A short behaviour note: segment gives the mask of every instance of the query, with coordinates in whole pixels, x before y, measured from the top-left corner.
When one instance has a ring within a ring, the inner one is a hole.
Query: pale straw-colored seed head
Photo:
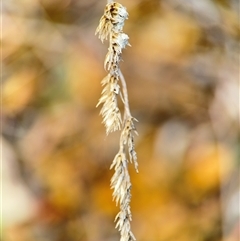
[[[128,101],[126,84],[119,68],[119,63],[121,60],[122,50],[128,45],[130,45],[128,41],[129,39],[128,35],[123,32],[124,21],[129,17],[126,8],[116,2],[112,2],[107,4],[103,15],[96,30],[96,34],[98,34],[101,41],[109,40],[109,45],[107,54],[104,61],[104,67],[108,74],[102,81],[103,88],[101,97],[97,105],[103,104],[100,113],[103,118],[103,122],[106,128],[106,132],[107,134],[114,131],[122,129],[121,133],[119,150],[114,159],[110,168],[114,170],[114,174],[111,180],[111,187],[113,190],[113,198],[118,206],[118,203],[120,206],[120,211],[115,218],[116,224],[121,236],[120,241],[134,241],[136,240],[131,230],[130,220],[132,220],[130,207],[131,193],[131,186],[130,176],[128,170],[128,163],[133,161],[136,171],[138,167],[136,151],[135,151],[133,134],[136,130],[134,124],[135,119],[131,116]],[[122,122],[120,111],[118,107],[117,98],[119,93],[123,101],[125,113],[124,116],[124,121]],[[123,92],[120,91],[119,80],[121,80]]]
[[[105,9],[104,14],[101,18],[98,26],[95,33],[96,35],[98,32],[100,38],[102,42],[106,39],[107,40],[109,35],[113,32],[121,32],[123,28],[124,24],[124,21],[127,19],[128,15],[128,14],[125,7],[124,8],[121,4],[114,2],[112,3],[107,4]]]

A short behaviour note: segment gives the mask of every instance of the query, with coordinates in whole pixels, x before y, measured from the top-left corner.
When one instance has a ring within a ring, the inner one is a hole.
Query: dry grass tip
[[[115,219],[116,223],[116,227],[119,231],[121,236],[120,241],[131,241],[136,240],[131,230],[130,222],[132,218],[130,206],[131,194],[131,186],[130,176],[128,170],[128,164],[129,162],[133,163],[137,172],[138,170],[137,155],[135,149],[133,131],[137,134],[134,121],[137,121],[131,114],[129,106],[128,96],[126,82],[122,73],[119,67],[119,63],[121,60],[122,51],[128,44],[129,36],[123,32],[124,21],[129,17],[126,8],[116,2],[108,1],[103,15],[96,30],[96,34],[98,34],[101,41],[108,40],[109,44],[108,51],[104,63],[104,67],[108,74],[101,82],[103,86],[102,94],[97,105],[103,104],[100,113],[103,118],[103,122],[106,128],[106,133],[109,134],[109,133],[117,130],[121,130],[119,146],[119,150],[114,158],[110,169],[114,169],[114,174],[111,180],[111,187],[113,190],[113,198],[120,207],[120,210]],[[118,96],[119,94],[124,105],[124,110],[123,121],[118,104]]]

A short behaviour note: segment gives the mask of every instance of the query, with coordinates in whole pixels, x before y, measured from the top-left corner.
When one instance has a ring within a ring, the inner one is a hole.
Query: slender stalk
[[[124,77],[121,71],[122,70],[119,70],[119,74],[122,86],[123,97],[124,103],[124,112],[125,110],[124,117],[124,121],[128,118],[126,117],[131,117],[130,107],[129,106],[129,102],[127,88],[126,82]]]

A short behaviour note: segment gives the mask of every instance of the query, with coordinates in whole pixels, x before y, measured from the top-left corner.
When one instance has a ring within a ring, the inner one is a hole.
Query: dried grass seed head
[[[112,3],[107,4],[103,15],[100,20],[99,24],[96,30],[95,34],[99,33],[99,38],[100,38],[102,42],[106,39],[107,40],[109,35],[113,32],[121,32],[123,28],[124,24],[124,22],[128,17],[127,9],[120,4],[116,2],[112,2]]]

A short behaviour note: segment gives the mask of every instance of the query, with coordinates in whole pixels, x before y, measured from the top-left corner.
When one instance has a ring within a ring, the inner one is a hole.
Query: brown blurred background
[[[137,127],[139,135],[136,139],[139,167],[138,175],[130,165],[131,179],[133,184],[131,205],[133,214],[132,229],[138,241],[238,241],[240,224],[239,189],[239,44],[240,35],[238,0],[121,0],[120,3],[127,7],[129,16],[123,31],[129,35],[131,46],[124,50],[121,68],[127,81],[132,114],[139,120]],[[2,212],[2,241],[116,241],[120,238],[113,221],[118,209],[112,199],[109,185],[112,172],[108,169],[118,149],[119,132],[106,137],[99,113],[100,108],[95,108],[101,93],[100,81],[107,74],[102,67],[107,48],[94,34],[106,2],[97,0],[5,0],[2,7],[3,25],[2,53],[3,57],[2,90]]]

